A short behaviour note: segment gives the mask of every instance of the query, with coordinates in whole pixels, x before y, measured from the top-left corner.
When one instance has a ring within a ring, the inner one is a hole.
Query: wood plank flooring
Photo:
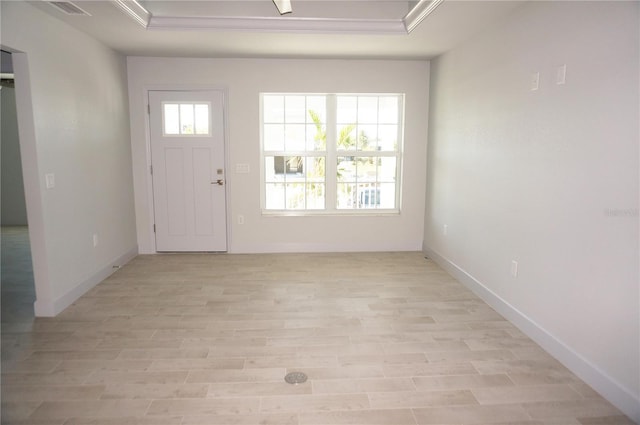
[[[357,254],[220,255],[190,254],[139,256],[54,318],[2,322],[2,424],[101,425],[394,425],[460,424],[559,425],[632,424],[626,417],[445,272],[419,253],[369,253]],[[302,370],[310,380],[295,386],[284,382],[285,373]]]

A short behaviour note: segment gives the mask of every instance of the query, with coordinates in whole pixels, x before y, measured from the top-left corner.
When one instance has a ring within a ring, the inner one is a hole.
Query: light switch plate
[[[239,163],[237,164],[236,165],[236,173],[239,174],[247,174],[250,172],[250,168],[249,164],[245,163]]]

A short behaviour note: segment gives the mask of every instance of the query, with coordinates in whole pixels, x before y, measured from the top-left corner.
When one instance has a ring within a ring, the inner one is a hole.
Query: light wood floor
[[[230,255],[169,255],[139,256],[55,318],[30,320],[7,320],[2,323],[2,424],[99,425],[231,424],[240,425],[322,425],[345,424],[378,425],[441,424],[578,425],[631,424],[623,415],[445,272],[418,253]],[[286,384],[282,378],[290,371],[303,371],[310,379],[301,385]]]

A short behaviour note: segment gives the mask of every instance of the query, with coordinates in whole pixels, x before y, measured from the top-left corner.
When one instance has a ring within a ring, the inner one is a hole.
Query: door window
[[[174,103],[164,102],[162,107],[163,133],[164,136],[210,136],[210,103]]]

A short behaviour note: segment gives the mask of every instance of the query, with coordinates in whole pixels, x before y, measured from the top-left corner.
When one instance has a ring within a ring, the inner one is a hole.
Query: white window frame
[[[403,166],[404,122],[405,93],[319,93],[297,92],[265,92],[259,94],[260,158],[260,201],[262,215],[285,216],[330,215],[399,215],[401,210],[401,201]],[[268,95],[289,96],[326,96],[326,151],[320,151],[321,155],[314,155],[312,151],[303,152],[285,151],[264,151],[264,105],[263,98]],[[360,97],[369,96],[373,97],[398,96],[398,126],[397,147],[396,151],[338,150],[337,145],[337,96],[356,96]],[[325,167],[325,209],[266,209],[266,185],[265,158],[273,156],[300,156],[304,157],[323,156],[326,152]],[[392,157],[396,158],[395,193],[395,208],[359,208],[337,209],[337,158],[342,156],[373,157]]]

